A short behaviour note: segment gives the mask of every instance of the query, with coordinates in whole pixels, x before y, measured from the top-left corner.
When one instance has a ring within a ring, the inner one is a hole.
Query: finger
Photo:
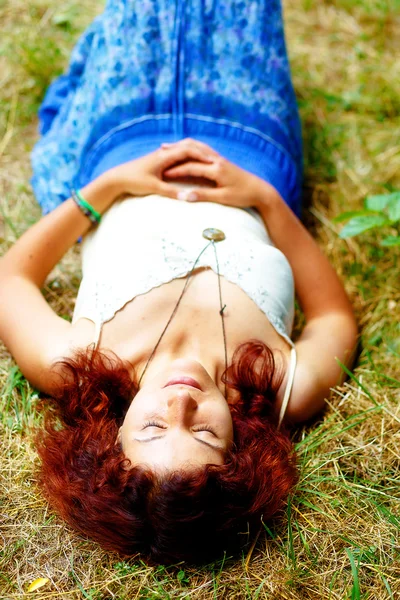
[[[163,175],[168,178],[195,177],[200,177],[209,179],[212,181],[216,181],[216,175],[215,168],[213,163],[207,164],[200,162],[194,162],[190,161],[180,165],[170,168],[164,171]]]
[[[194,147],[180,146],[169,149],[165,154],[161,156],[161,162],[160,167],[163,171],[171,167],[177,163],[183,162],[187,161],[191,159],[197,161],[205,163],[212,163],[215,159],[207,154],[202,150],[200,150]]]
[[[216,157],[221,155],[210,146],[201,141],[190,138],[186,138],[177,142],[169,143],[162,143],[161,148],[167,149],[179,146],[191,147],[195,147],[203,151],[207,154]]]
[[[174,186],[168,183],[158,180],[157,187],[157,193],[160,195],[175,199],[178,199],[181,191],[181,189],[177,188]]]
[[[178,197],[179,200],[184,200],[190,202],[209,202],[223,204],[228,204],[228,200],[227,195],[225,190],[221,188],[216,188],[200,187],[200,188],[184,190],[180,191]]]
[[[196,144],[198,148],[203,150],[208,154],[215,157],[219,157],[220,155],[215,149],[205,143],[198,140],[195,140]]]

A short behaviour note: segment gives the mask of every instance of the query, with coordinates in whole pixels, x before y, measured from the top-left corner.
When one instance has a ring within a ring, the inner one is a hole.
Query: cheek
[[[215,416],[215,423],[219,425],[221,432],[224,437],[228,438],[233,439],[233,426],[231,414],[229,409],[227,405]]]
[[[140,425],[147,417],[145,416],[157,411],[156,410],[158,405],[157,402],[157,398],[152,394],[142,394],[140,391],[134,398],[131,403],[125,416],[124,423],[136,424],[137,423]]]
[[[132,438],[135,437],[136,433],[140,431],[142,427],[145,420],[142,413],[140,406],[133,406],[133,402],[127,412],[120,428],[119,436],[121,447],[124,452],[130,447]]]
[[[121,427],[122,435],[126,434],[127,431],[133,428],[140,428],[143,421],[144,421],[142,408],[139,404],[135,404],[133,400],[125,416]]]

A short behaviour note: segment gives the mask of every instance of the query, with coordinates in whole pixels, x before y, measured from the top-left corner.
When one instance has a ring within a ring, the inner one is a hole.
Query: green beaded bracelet
[[[100,223],[101,219],[101,214],[92,207],[83,197],[79,190],[71,190],[71,196],[74,201],[83,213],[83,214],[89,218],[92,223],[96,225]]]

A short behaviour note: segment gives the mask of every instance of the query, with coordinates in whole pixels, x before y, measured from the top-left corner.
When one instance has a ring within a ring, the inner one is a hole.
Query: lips
[[[195,380],[193,378],[182,376],[180,376],[169,381],[164,387],[168,387],[174,385],[183,385],[195,388],[200,390],[201,392],[201,387],[199,383]]]

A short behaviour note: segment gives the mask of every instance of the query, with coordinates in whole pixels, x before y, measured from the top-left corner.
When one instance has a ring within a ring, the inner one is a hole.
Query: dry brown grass
[[[399,249],[381,249],[378,232],[353,240],[341,241],[331,220],[341,211],[359,207],[365,195],[400,187],[400,64],[397,59],[400,31],[399,0],[344,0],[332,1],[286,0],[285,9],[290,52],[304,126],[306,170],[307,221],[345,282],[359,318],[362,347],[353,378],[333,392],[325,415],[317,422],[294,433],[301,465],[301,481],[285,515],[262,534],[247,564],[245,557],[194,570],[181,565],[180,570],[147,567],[137,558],[126,562],[73,532],[52,513],[35,487],[36,456],[32,446],[30,428],[40,423],[39,398],[19,374],[5,348],[0,348],[1,508],[0,598],[81,599],[194,599],[343,600],[350,599],[387,600],[400,597],[399,513],[400,333]],[[1,0],[0,9],[1,38],[0,43],[0,196],[1,200],[0,241],[3,252],[39,214],[29,186],[29,151],[35,139],[35,110],[48,80],[63,67],[75,37],[101,5],[92,0],[83,7],[73,0],[60,7],[52,0]],[[59,314],[70,315],[80,276],[76,251],[72,251],[51,276],[45,293]],[[26,594],[29,583],[40,576],[50,581],[36,593]]]

